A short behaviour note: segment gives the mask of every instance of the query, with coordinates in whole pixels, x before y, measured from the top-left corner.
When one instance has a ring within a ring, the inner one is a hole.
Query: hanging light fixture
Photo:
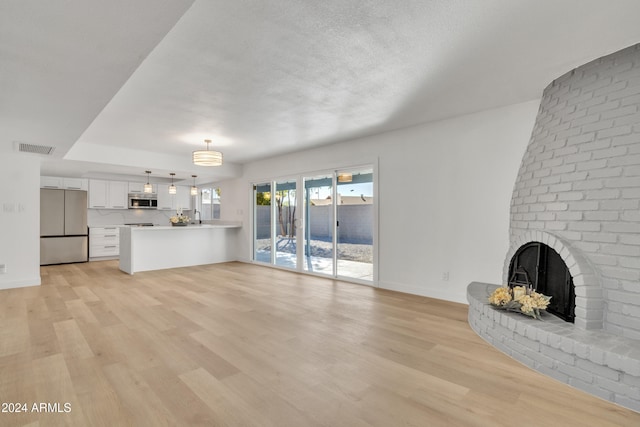
[[[353,178],[351,173],[339,173],[337,177],[338,182],[344,183],[347,182],[352,182],[352,180]]]
[[[192,157],[194,165],[205,166],[218,166],[222,165],[223,159],[222,153],[214,150],[209,150],[209,145],[211,142],[211,140],[207,139],[203,141],[207,144],[207,150],[201,150],[193,151],[193,155]]]
[[[193,181],[193,185],[190,190],[191,197],[192,196],[197,196],[198,192],[198,187],[197,189],[195,182],[195,177],[196,179],[197,175],[192,175]]]
[[[153,193],[153,187],[149,182],[149,178],[151,171],[148,171],[148,170],[144,172],[147,174],[147,182],[143,187],[143,192],[146,193]]]
[[[171,185],[170,185],[168,190],[169,194],[175,194],[177,193],[177,189],[175,185],[174,184],[174,179],[175,173],[170,173],[171,177]]]

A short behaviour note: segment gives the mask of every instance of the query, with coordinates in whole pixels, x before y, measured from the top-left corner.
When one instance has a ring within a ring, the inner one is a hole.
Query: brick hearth
[[[469,304],[469,324],[478,335],[503,352],[531,368],[577,388],[630,409],[640,412],[640,341],[632,340],[602,331],[580,330],[573,325],[549,314],[544,315],[543,322],[520,314],[503,311],[493,308],[487,301],[488,297],[498,286],[474,282],[468,286],[467,293]]]

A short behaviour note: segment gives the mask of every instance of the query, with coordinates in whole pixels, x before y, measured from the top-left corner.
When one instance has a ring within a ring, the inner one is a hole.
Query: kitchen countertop
[[[175,229],[179,230],[190,229],[199,229],[222,228],[238,228],[242,227],[240,223],[224,223],[220,224],[189,224],[186,226],[159,225],[149,226],[127,226],[134,230],[138,230],[149,231],[158,230]]]

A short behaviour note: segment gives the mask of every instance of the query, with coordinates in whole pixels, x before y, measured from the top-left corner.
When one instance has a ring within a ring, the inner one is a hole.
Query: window
[[[220,219],[221,193],[220,188],[201,188],[199,200],[197,203],[198,209],[201,214],[202,220]]]

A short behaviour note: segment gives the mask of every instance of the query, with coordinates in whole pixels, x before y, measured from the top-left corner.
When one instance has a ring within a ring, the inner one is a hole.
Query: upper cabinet
[[[91,179],[88,186],[89,190],[89,208],[96,209],[128,209],[128,194],[144,194],[143,187],[144,183],[115,181]],[[169,184],[153,184],[154,191],[157,195],[157,209],[175,211],[179,208],[185,210],[191,210],[191,202],[190,187],[186,186],[177,186],[177,193],[174,195],[169,194]]]
[[[182,186],[177,186],[177,190],[175,195],[169,194],[169,185],[165,184],[158,184],[157,189],[158,210],[170,210],[174,211],[181,207],[184,210],[191,210],[191,204],[190,187]]]
[[[63,178],[63,185],[65,189],[74,190],[82,190],[87,191],[88,189],[88,181],[87,179],[75,178]]]
[[[182,186],[177,186],[177,194],[175,195],[176,201],[176,208],[181,208],[184,210],[191,210],[191,202],[192,198],[190,194],[190,187]]]
[[[58,189],[81,190],[88,190],[88,180],[80,178],[52,177],[50,176],[40,176],[40,188]]]
[[[129,187],[127,182],[117,181],[95,180],[89,180],[89,208],[98,209],[127,209],[128,201],[128,191]]]
[[[128,182],[113,181],[109,181],[109,207],[113,209],[128,209]]]
[[[169,185],[163,184],[157,184],[157,208],[160,210],[175,210],[175,196],[169,194],[168,189]]]
[[[107,200],[108,196],[108,185],[109,181],[97,180],[91,179],[89,185],[89,196],[88,198],[89,208],[106,209],[108,202]]]
[[[63,179],[65,178],[59,177],[40,176],[40,187],[43,188],[59,189],[63,188]]]
[[[144,192],[144,187],[145,183],[139,182],[129,182],[128,185],[128,192],[134,194],[143,194]],[[152,193],[156,193],[157,191],[157,186],[156,184],[152,184],[153,189]]]

